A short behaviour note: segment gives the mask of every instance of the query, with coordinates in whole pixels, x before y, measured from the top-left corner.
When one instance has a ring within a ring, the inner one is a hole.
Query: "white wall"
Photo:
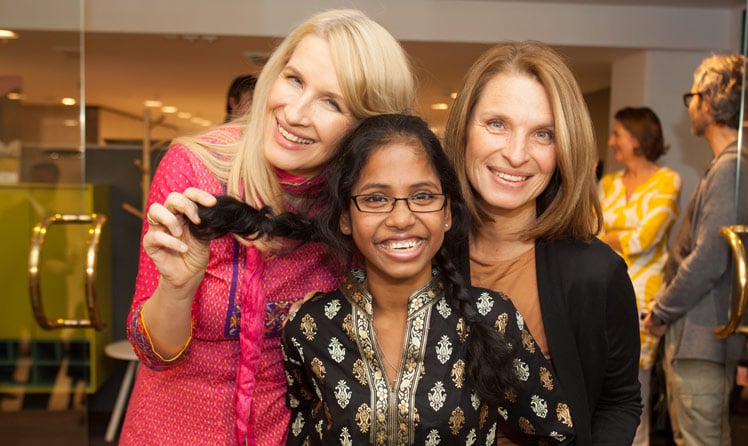
[[[737,11],[726,8],[665,7],[636,5],[600,5],[594,4],[499,1],[440,0],[180,0],[89,0],[85,2],[85,26],[88,31],[222,34],[280,36],[314,12],[329,8],[350,7],[361,9],[381,23],[399,39],[409,40],[477,42],[534,39],[557,45],[675,49],[735,49],[740,29],[740,17]],[[77,29],[78,19],[73,11],[80,0],[0,0],[0,26],[22,29]]]

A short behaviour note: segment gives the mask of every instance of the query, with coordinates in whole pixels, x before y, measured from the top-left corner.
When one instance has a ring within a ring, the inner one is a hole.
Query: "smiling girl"
[[[432,444],[494,444],[497,430],[509,425],[530,435],[530,442],[568,443],[574,435],[572,418],[555,376],[513,305],[502,294],[466,286],[450,257],[466,234],[470,219],[459,192],[456,177],[436,137],[419,117],[400,115],[384,115],[366,118],[342,144],[340,158],[334,163],[324,198],[327,205],[315,221],[307,221],[309,239],[323,240],[342,256],[352,255],[354,267],[336,291],[317,294],[292,314],[284,328],[283,345],[288,384],[288,404],[292,411],[288,444],[378,444],[387,445]],[[275,235],[285,234],[276,227]]]

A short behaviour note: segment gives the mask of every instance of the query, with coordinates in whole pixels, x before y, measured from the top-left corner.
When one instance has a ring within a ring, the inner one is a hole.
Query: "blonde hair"
[[[533,225],[523,231],[521,235],[528,240],[540,239],[555,240],[566,238],[589,240],[599,231],[602,223],[594,173],[597,156],[592,124],[585,101],[573,74],[561,56],[551,48],[543,43],[530,41],[526,42],[507,42],[496,45],[483,54],[471,67],[465,77],[450,114],[445,131],[445,147],[457,172],[462,193],[473,217],[473,230],[493,220],[481,206],[476,192],[471,186],[466,174],[465,159],[468,127],[472,121],[474,109],[487,83],[497,75],[505,73],[531,76],[544,87],[551,103],[555,125],[555,141],[557,153],[557,165],[550,183],[537,199],[537,217]]]
[[[328,43],[343,97],[353,117],[358,120],[375,114],[392,113],[412,113],[415,101],[415,82],[407,56],[400,45],[387,30],[358,10],[330,10],[313,16],[294,29],[279,45],[266,63],[257,80],[252,106],[249,113],[225,127],[242,127],[243,137],[238,141],[215,139],[213,131],[201,136],[179,139],[195,152],[219,180],[227,184],[227,193],[244,199],[249,204],[255,207],[269,205],[277,212],[283,210],[283,197],[276,175],[264,156],[263,141],[267,101],[272,86],[301,40],[308,35],[318,36]]]

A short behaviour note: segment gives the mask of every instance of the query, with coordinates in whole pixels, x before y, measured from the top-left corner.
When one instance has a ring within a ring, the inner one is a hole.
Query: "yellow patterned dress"
[[[682,181],[678,173],[666,167],[660,167],[646,182],[638,186],[627,201],[623,178],[623,171],[607,174],[600,181],[599,190],[604,222],[602,235],[609,233],[618,233],[621,246],[621,255],[627,263],[637,299],[638,307],[641,315],[646,314],[655,296],[664,286],[663,273],[668,254],[668,242],[670,230],[677,218]],[[641,347],[640,368],[650,369],[656,357],[657,343],[659,339],[648,334],[640,329]]]
[[[496,432],[503,423],[511,424],[515,430],[531,435],[527,444],[566,444],[574,439],[572,418],[561,388],[550,365],[529,333],[522,318],[509,300],[500,293],[477,288],[472,289],[477,311],[508,340],[515,340],[516,352],[514,368],[520,383],[515,391],[507,391],[502,405],[490,406],[479,399],[466,377],[466,341],[469,336],[463,320],[449,304],[440,277],[436,276],[409,299],[405,346],[398,376],[393,384],[388,381],[373,327],[373,299],[363,284],[363,272],[355,270],[345,278],[338,291],[318,295],[301,306],[285,325],[282,343],[288,382],[287,402],[292,412],[287,445],[409,445],[496,444]]]

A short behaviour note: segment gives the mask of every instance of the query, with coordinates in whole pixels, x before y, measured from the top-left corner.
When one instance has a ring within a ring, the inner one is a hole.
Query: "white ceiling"
[[[545,3],[583,4],[610,5],[640,5],[676,7],[680,6],[687,7],[729,7],[747,4],[745,0],[478,0],[481,1],[509,1],[522,2],[533,1]]]

